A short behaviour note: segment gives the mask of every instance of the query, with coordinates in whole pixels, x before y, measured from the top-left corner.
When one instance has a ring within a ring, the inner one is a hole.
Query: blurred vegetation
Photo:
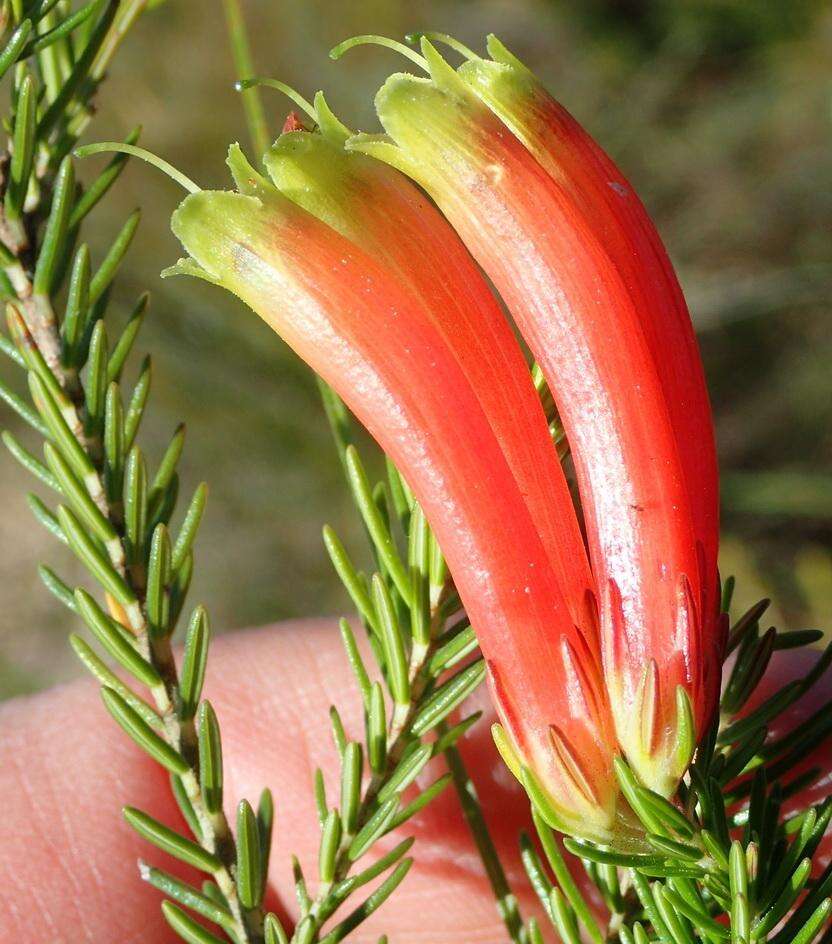
[[[738,573],[738,604],[767,592],[777,599],[776,619],[788,627],[832,626],[832,333],[829,312],[832,217],[832,8],[823,0],[770,3],[763,0],[548,0],[277,0],[248,2],[258,71],[280,77],[308,94],[321,86],[350,125],[373,131],[372,94],[388,72],[400,66],[385,50],[359,49],[338,65],[328,60],[327,49],[347,35],[372,31],[400,36],[419,27],[447,30],[475,47],[493,30],[532,67],[621,164],[653,212],[681,276],[700,334],[716,414],[724,481],[724,572]],[[156,274],[179,255],[166,221],[179,196],[167,179],[134,165],[96,213],[102,246],[133,207],[141,204],[145,218],[118,288],[125,309],[144,287],[153,290],[152,314],[142,340],[154,353],[154,406],[148,418],[158,451],[180,417],[188,422],[185,481],[207,476],[213,492],[198,549],[194,597],[205,600],[219,629],[341,610],[345,604],[320,543],[320,525],[328,520],[349,538],[354,528],[311,378],[270,331],[224,293],[184,280],[159,281]],[[169,158],[204,186],[227,186],[223,158],[228,141],[246,139],[219,3],[201,7],[171,0],[140,22],[116,62],[92,133],[99,139],[123,137],[136,123],[144,124],[143,143]],[[0,591],[0,697],[36,689],[79,674],[66,643],[67,617],[41,589],[34,569],[38,560],[56,561],[56,543],[35,526],[22,499],[27,477],[5,458],[0,479],[2,568]],[[266,97],[271,126],[277,131],[288,103]]]

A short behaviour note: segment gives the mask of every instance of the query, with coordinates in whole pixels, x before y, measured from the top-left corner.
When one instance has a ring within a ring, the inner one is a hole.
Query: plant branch
[[[253,77],[256,73],[253,62],[249,38],[240,0],[223,0],[228,35],[235,71],[238,81]],[[258,157],[266,152],[271,140],[259,90],[256,86],[241,91],[248,130],[252,145]]]

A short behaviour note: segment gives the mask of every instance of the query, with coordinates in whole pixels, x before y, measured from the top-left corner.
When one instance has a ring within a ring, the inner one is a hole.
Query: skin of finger
[[[138,803],[167,823],[182,825],[163,773],[123,736],[106,716],[93,684],[80,683],[0,706],[0,798],[5,814],[0,860],[0,885],[5,903],[0,918],[0,940],[167,942],[174,939],[159,917],[157,893],[138,882],[134,864],[140,855],[168,869],[171,861],[147,848],[121,821],[119,811],[124,803]],[[225,739],[227,796],[256,798],[262,783],[270,783],[277,797],[277,833],[270,875],[274,893],[292,910],[286,850],[296,849],[311,876],[318,845],[310,787],[315,765],[332,772],[334,755],[325,719],[329,703],[345,706],[344,719],[351,732],[361,732],[360,713],[332,624],[306,623],[236,634],[216,641],[205,692],[220,713]],[[390,904],[353,941],[371,941],[384,928],[404,942],[502,939],[490,896],[450,789],[413,823],[419,842],[419,863]],[[487,819],[517,888],[521,886],[515,851],[517,831],[527,825],[524,797],[493,756],[485,718],[463,743],[463,754],[480,792]],[[805,670],[814,655],[778,654],[756,700]],[[830,696],[826,680],[786,719],[789,728]],[[329,777],[330,803],[338,802],[333,776]],[[521,898],[528,914],[528,890],[522,887]],[[826,762],[828,751],[817,750],[817,762]]]
[[[170,794],[166,774],[135,747],[107,716],[93,683],[81,682],[0,706],[0,802],[6,815],[0,854],[0,886],[5,904],[0,915],[0,940],[86,941],[161,944],[176,940],[158,914],[159,893],[138,881],[136,862],[140,857],[174,872],[169,858],[147,846],[121,819],[121,806],[134,803],[168,824],[183,826]],[[337,634],[331,622],[282,625],[218,638],[212,648],[205,693],[218,712],[223,732],[228,812],[233,815],[233,802],[244,796],[256,803],[261,788],[268,783],[276,797],[276,828],[270,872],[271,894],[294,915],[288,851],[298,853],[313,888],[318,838],[311,784],[316,766],[326,770],[330,806],[339,802],[334,775],[335,756],[326,713],[333,702],[341,706],[349,733],[359,738],[364,725]],[[504,938],[487,883],[450,789],[408,829],[381,842],[382,851],[407,834],[417,835],[418,861],[393,900],[349,939],[359,944],[388,931],[404,944],[441,941],[493,942]],[[476,777],[490,827],[513,879],[520,877],[516,846],[518,829],[526,823],[527,802],[495,759],[486,724],[479,724],[463,745],[465,757]],[[525,914],[535,911],[531,894],[524,882],[519,894]]]

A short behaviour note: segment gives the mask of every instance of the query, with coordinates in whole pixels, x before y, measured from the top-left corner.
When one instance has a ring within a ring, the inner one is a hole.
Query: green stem
[[[240,0],[223,0],[229,40],[237,79],[242,80],[251,78],[256,74],[247,30],[241,6]],[[253,148],[258,155],[264,154],[270,143],[271,139],[258,86],[253,86],[241,91],[247,125]]]
[[[484,817],[475,786],[466,769],[460,753],[456,747],[450,747],[445,752],[446,759],[465,819],[475,843],[494,895],[498,912],[512,941],[516,944],[526,944],[526,936],[517,900],[510,886]],[[438,730],[440,736],[446,725],[442,724]]]
[[[97,54],[90,71],[90,78],[95,82],[100,81],[125,37],[136,21],[145,10],[148,0],[128,0],[124,4]]]

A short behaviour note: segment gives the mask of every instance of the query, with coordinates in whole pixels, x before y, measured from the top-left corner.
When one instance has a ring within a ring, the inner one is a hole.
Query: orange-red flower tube
[[[299,127],[279,138],[263,159],[273,182],[282,193],[377,258],[423,301],[427,313],[454,353],[475,392],[498,439],[534,519],[573,616],[584,635],[596,634],[595,615],[589,602],[594,596],[594,584],[572,499],[548,432],[540,400],[530,381],[523,354],[497,302],[462,242],[422,192],[405,176],[381,162],[343,148],[351,133],[332,113],[320,92],[308,108],[317,128],[312,132]]]
[[[679,389],[701,383],[701,368],[690,369],[690,348],[680,332],[666,334],[671,370],[660,370],[643,311],[646,288],[637,288],[604,226],[614,215],[589,197],[596,182],[581,174],[581,161],[547,166],[477,94],[468,77],[453,70],[427,41],[422,41],[428,79],[400,73],[389,78],[375,100],[387,136],[356,136],[347,145],[387,161],[410,175],[429,192],[497,287],[540,365],[554,394],[574,456],[592,563],[601,602],[602,649],[608,691],[620,745],[645,784],[669,795],[688,763],[695,738],[711,716],[717,692],[718,664],[711,651],[719,647],[702,552],[697,548],[699,523],[668,399],[671,393],[661,376],[679,371]],[[710,493],[702,507],[715,500],[713,478],[700,483]],[[700,415],[701,435],[712,437],[709,421]],[[616,217],[612,232],[626,227]]]
[[[719,482],[712,417],[701,358],[684,296],[661,239],[641,200],[610,157],[538,80],[493,34],[486,39],[491,60],[473,55],[458,69],[484,103],[511,129],[570,198],[603,246],[633,298],[663,391],[675,437],[693,517],[694,531],[701,554],[702,612],[705,636],[716,635],[718,644],[706,647],[708,704],[715,706],[723,647],[718,638],[725,626],[712,625],[719,617],[717,558],[719,530]]]
[[[510,734],[509,750],[518,772],[540,796],[554,824],[566,831],[611,843],[622,830],[613,767],[614,738],[600,672],[595,634],[587,622],[577,626],[563,583],[586,589],[585,567],[576,551],[574,576],[563,582],[518,480],[522,450],[505,424],[497,436],[501,406],[483,386],[486,375],[475,360],[493,358],[501,380],[529,402],[523,386],[530,383],[523,359],[507,355],[505,334],[484,335],[472,350],[441,325],[441,309],[449,300],[448,289],[432,293],[418,269],[424,266],[423,245],[407,229],[415,220],[398,195],[380,188],[361,195],[390,209],[392,224],[365,216],[362,226],[377,227],[375,236],[338,232],[339,210],[310,203],[314,214],[292,200],[291,169],[281,165],[281,150],[301,146],[293,131],[268,159],[277,187],[246,166],[237,150],[229,159],[241,193],[198,192],[187,197],[173,217],[173,230],[207,276],[239,296],[338,392],[402,471],[435,531],[499,691],[500,710]],[[487,321],[486,303],[472,280],[480,277],[461,253],[442,218],[414,204],[427,234],[448,252],[452,265],[432,256],[435,278],[452,280],[452,290]],[[518,416],[517,437],[546,436],[545,420]],[[470,341],[460,304],[446,314]],[[389,254],[379,248],[388,236],[398,235],[402,246]],[[374,178],[359,173],[349,185],[370,186]],[[563,485],[550,469],[553,502]],[[571,523],[565,523],[566,546],[575,552]],[[408,260],[408,237],[417,241]]]

